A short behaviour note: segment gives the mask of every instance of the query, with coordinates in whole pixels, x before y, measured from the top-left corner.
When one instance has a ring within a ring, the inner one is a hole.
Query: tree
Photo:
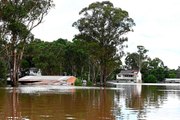
[[[140,45],[138,47],[137,45],[138,51],[137,52],[139,55],[139,61],[138,59],[139,66],[139,70],[141,70],[143,61],[147,59],[148,56],[145,54],[149,51],[146,49],[145,48],[145,47]]]
[[[35,67],[42,70],[42,74],[47,75],[56,75],[63,74],[65,61],[64,57],[66,46],[71,42],[69,42],[66,40],[62,39],[58,39],[58,40],[51,42],[46,42],[39,40],[35,40],[29,43],[27,49],[26,47],[25,52],[26,56],[25,54],[23,61],[27,61],[30,66],[31,67]],[[23,65],[23,69],[24,68],[27,66]]]
[[[87,52],[84,48],[83,42],[77,39],[74,39],[73,42],[72,42],[66,46],[65,52],[65,56],[64,56],[66,63],[66,67],[64,67],[69,69],[65,70],[72,75],[81,77],[81,79],[85,78],[82,76],[86,76],[85,74],[85,70],[87,70],[88,62],[88,56]]]
[[[164,65],[163,61],[161,59],[157,58],[151,59],[149,57],[148,62],[147,60],[144,64],[143,62],[142,72],[144,80],[144,82],[147,82],[149,78],[147,77],[150,75],[151,75],[155,76],[157,80],[155,81],[160,82],[162,82],[167,75],[168,77],[168,68],[165,66]]]
[[[162,67],[163,69],[164,65],[164,64],[162,60],[158,58],[153,58],[155,59],[151,60],[150,59],[149,66],[151,66],[151,68],[155,69],[159,67]]]
[[[113,72],[115,68],[114,69],[115,64],[119,58],[120,55],[121,56],[123,52],[122,48],[124,47],[123,43],[128,39],[121,36],[130,31],[133,31],[132,28],[135,24],[132,18],[130,18],[127,11],[123,10],[120,8],[115,8],[112,3],[108,1],[103,1],[105,2],[96,2],[89,5],[89,6],[82,9],[79,14],[83,16],[82,18],[81,18],[77,21],[73,23],[73,26],[77,28],[80,33],[75,37],[91,43],[92,42],[97,45],[98,50],[94,52],[96,56],[96,61],[98,61],[98,65],[100,69],[100,83],[105,85],[106,83],[107,77]]]
[[[10,74],[12,69],[11,80],[13,80],[13,86],[17,86],[18,84],[18,75],[22,58],[23,56],[24,48],[26,43],[34,37],[31,33],[31,31],[41,23],[44,17],[49,11],[53,4],[52,0],[4,0],[0,2],[0,20],[1,24],[0,29],[1,33],[0,36],[6,50],[7,61],[9,62],[9,68]]]
[[[133,69],[134,70],[139,70],[139,54],[137,53],[128,53],[127,57],[125,59],[125,63],[128,67],[129,68]]]
[[[150,76],[149,74],[145,80],[146,83],[156,83],[157,82],[157,78],[153,75],[151,74]]]
[[[0,58],[0,86],[4,86],[6,83],[7,73],[7,69],[5,61],[2,61]]]
[[[137,46],[138,50],[137,52],[132,53],[128,53],[127,58],[126,56],[125,61],[126,65],[132,69],[141,70],[143,65],[143,64],[148,57],[146,54],[148,51],[144,46]]]
[[[171,69],[165,72],[167,73],[165,77],[166,78],[177,78],[176,71],[177,70]]]

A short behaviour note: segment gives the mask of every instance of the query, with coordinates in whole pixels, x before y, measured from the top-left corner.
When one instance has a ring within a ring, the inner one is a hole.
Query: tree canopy
[[[96,2],[89,5],[89,6],[82,9],[79,14],[83,16],[72,25],[78,29],[80,33],[75,37],[89,43],[91,42],[94,43],[94,47],[97,47],[94,49],[98,49],[92,54],[96,55],[96,62],[97,60],[100,67],[100,80],[101,84],[105,83],[108,76],[113,72],[114,68],[117,64],[115,64],[119,59],[122,55],[123,52],[122,49],[124,47],[123,43],[128,40],[126,39],[128,38],[124,38],[123,35],[128,32],[133,31],[132,28],[135,24],[132,18],[129,17],[128,12],[119,8],[114,7],[112,3],[109,1],[105,1],[101,2]]]

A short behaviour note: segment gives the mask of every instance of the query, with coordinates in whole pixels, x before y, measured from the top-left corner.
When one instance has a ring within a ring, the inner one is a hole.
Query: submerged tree
[[[3,46],[5,50],[6,56],[6,58],[9,64],[9,68],[11,75],[11,80],[13,80],[13,86],[17,86],[18,78],[18,74],[20,67],[21,61],[23,56],[24,48],[27,42],[33,38],[33,36],[30,32],[41,23],[44,17],[45,16],[46,16],[50,9],[53,5],[53,0],[4,0],[0,2],[0,32],[1,32],[0,36],[0,40],[3,41]]]
[[[132,31],[132,28],[135,24],[132,18],[129,17],[128,12],[119,8],[114,7],[112,3],[108,1],[103,1],[105,2],[96,2],[89,5],[89,6],[82,9],[79,14],[84,16],[72,25],[77,28],[80,32],[76,37],[85,41],[89,43],[94,43],[97,49],[96,51],[92,50],[92,54],[97,55],[94,58],[100,68],[100,79],[101,85],[104,84],[105,86],[107,78],[113,71],[116,66],[117,68],[117,64],[114,64],[119,61],[123,51],[122,48],[124,47],[123,43],[128,40],[127,39],[122,37],[126,32]]]

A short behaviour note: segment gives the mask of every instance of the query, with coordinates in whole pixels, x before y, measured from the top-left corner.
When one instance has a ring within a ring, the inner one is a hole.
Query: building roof
[[[70,78],[71,77],[73,76],[26,76],[21,78],[20,77],[19,81],[33,81],[46,80],[58,80],[56,81],[66,80]]]
[[[46,84],[50,85],[49,84],[51,85],[56,84],[56,85],[59,84],[70,84],[68,85],[74,84],[74,83],[76,79],[76,77],[72,76],[26,76],[21,78],[20,77],[19,82],[24,83],[30,83],[41,84],[45,85],[43,84],[47,85]]]
[[[133,75],[135,72],[137,75],[138,71],[136,70],[121,70],[120,74],[128,74]]]

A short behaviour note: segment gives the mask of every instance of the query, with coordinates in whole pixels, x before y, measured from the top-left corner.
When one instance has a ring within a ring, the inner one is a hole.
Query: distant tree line
[[[22,75],[26,75],[25,73],[28,69],[33,67],[41,69],[43,75],[72,75],[76,76],[81,80],[85,79],[95,84],[100,81],[100,71],[99,64],[96,58],[102,54],[94,54],[94,50],[98,52],[98,47],[93,47],[97,45],[87,42],[81,40],[75,39],[71,41],[64,39],[60,39],[50,42],[46,42],[39,39],[35,39],[27,44],[25,48],[24,55],[21,64],[21,69]],[[138,70],[141,65],[141,72],[143,76],[143,82],[162,82],[166,78],[180,78],[180,66],[177,70],[171,69],[164,65],[163,61],[158,58],[151,59],[151,58],[147,56],[147,52],[145,52],[139,56],[139,52],[135,52],[133,53],[129,53],[126,55],[125,62],[126,66],[122,67],[122,63],[120,58],[115,61],[111,61],[112,63],[109,69],[113,69],[111,73],[106,80],[114,80],[117,73],[119,73],[121,69],[125,68],[128,69],[134,69]],[[7,61],[4,60],[3,56],[1,56],[0,67],[0,71],[1,81],[5,79],[8,72]],[[145,49],[142,45],[141,48]],[[148,51],[147,49],[143,51]]]
[[[82,80],[84,79],[90,81],[95,84],[97,83],[95,82],[100,82],[100,68],[99,63],[97,59],[101,54],[98,47],[94,47],[97,45],[91,43],[82,41],[77,39],[75,39],[71,42],[65,39],[59,39],[55,41],[51,42],[46,42],[36,39],[28,44],[25,50],[25,54],[22,63],[21,67],[24,71],[25,70],[31,67],[35,67],[41,69],[43,75],[71,75],[76,76],[80,79]],[[111,64],[108,69],[112,69],[112,74],[111,72],[107,79],[115,79],[114,69],[115,70],[119,69],[122,60],[118,59],[116,61],[112,60],[111,61],[110,60]],[[94,54],[95,51],[100,53],[98,53]]]
[[[85,79],[92,82],[93,83],[100,82],[100,69],[98,64],[95,58],[102,54],[93,54],[91,53],[93,49],[98,51],[98,48],[94,47],[94,44],[93,44],[76,39],[72,41],[71,41],[64,39],[59,39],[51,42],[47,42],[37,39],[36,39],[27,44],[25,51],[25,54],[22,61],[21,66],[22,71],[25,71],[30,68],[35,67],[41,69],[43,75],[72,75],[76,76],[81,80]],[[148,49],[147,51],[142,45],[137,47],[139,48],[141,47],[141,51],[145,51],[147,52],[145,52],[139,56],[140,50],[138,49],[139,52],[129,53],[127,55],[125,59],[125,64],[127,64],[123,67],[122,68],[122,63],[120,59],[116,60],[112,66],[113,72],[108,76],[107,80],[114,80],[117,73],[119,73],[121,69],[125,68],[128,69],[134,69],[138,70],[140,65],[141,67],[141,72],[143,75],[143,82],[161,82],[166,78],[175,78],[180,76],[180,68],[176,69],[178,70],[170,69],[164,65],[163,61],[158,58],[151,59],[147,54]]]
[[[164,65],[163,61],[159,58],[158,57],[151,59],[147,54],[148,50],[143,46],[137,46],[138,50],[137,52],[129,53],[127,55],[125,59],[126,68],[131,69],[140,70],[142,74],[142,76],[143,82],[148,83],[150,83],[163,82],[165,78],[180,78],[180,66],[177,70],[171,69]]]

